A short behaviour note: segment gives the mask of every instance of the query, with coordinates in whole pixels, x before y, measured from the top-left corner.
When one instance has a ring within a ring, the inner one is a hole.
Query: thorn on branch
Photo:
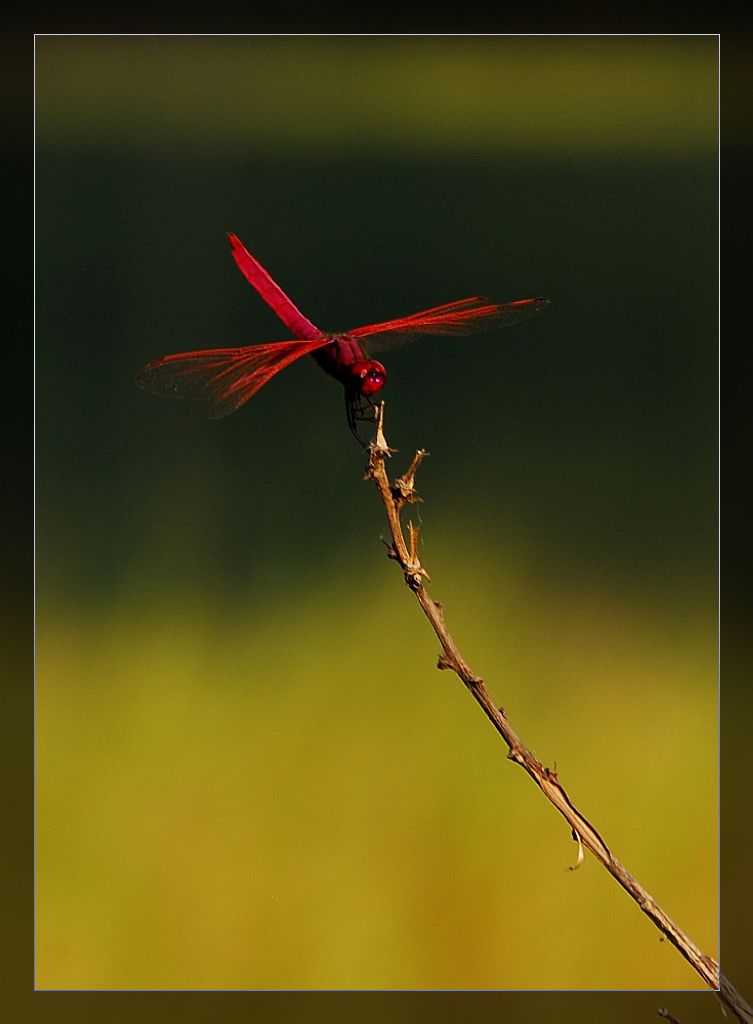
[[[572,830],[572,837],[578,844],[578,852],[576,862],[574,865],[569,866],[567,870],[574,871],[578,869],[582,864],[585,858],[585,854],[583,845],[580,836],[574,828]]]

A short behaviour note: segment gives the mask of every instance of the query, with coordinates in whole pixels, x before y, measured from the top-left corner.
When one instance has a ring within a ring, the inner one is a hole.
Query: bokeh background
[[[717,477],[717,42],[713,37],[215,38],[39,37],[36,48],[37,790],[37,986],[42,989],[702,989],[698,978],[591,857],[573,874],[576,849],[562,820],[504,755],[505,749],[456,679],[435,669],[437,642],[384,550],[383,509],[363,477],[364,457],[345,427],[340,390],[309,359],[290,367],[233,417],[209,422],[198,405],[155,398],[133,384],[141,364],[171,351],[286,339],[286,331],[234,268],[224,235],[233,230],[323,329],[347,328],[478,293],[500,301],[542,294],[553,300],[546,314],[511,330],[461,339],[427,339],[387,356],[387,432],[399,470],[418,446],[431,450],[419,476],[424,559],[459,645],[529,746],[551,766],[621,861],[704,951],[718,956],[716,555]]]

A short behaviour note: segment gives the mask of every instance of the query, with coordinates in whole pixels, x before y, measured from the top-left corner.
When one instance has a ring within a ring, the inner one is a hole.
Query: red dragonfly
[[[163,395],[201,399],[209,403],[209,417],[218,418],[234,412],[282,370],[305,355],[311,355],[323,370],[344,386],[348,426],[361,444],[366,445],[357,430],[357,421],[372,417],[374,404],[371,398],[380,391],[386,380],[386,368],[364,352],[361,341],[368,338],[369,351],[377,352],[405,342],[420,334],[452,335],[469,333],[518,323],[545,309],[550,304],[546,298],[521,299],[504,305],[495,305],[480,297],[462,299],[393,320],[364,326],[340,333],[324,333],[301,313],[291,300],[235,235],[228,234],[232,254],[242,274],[294,335],[296,340],[242,347],[201,350],[168,355],[149,363],[137,376],[137,383],[148,391]]]

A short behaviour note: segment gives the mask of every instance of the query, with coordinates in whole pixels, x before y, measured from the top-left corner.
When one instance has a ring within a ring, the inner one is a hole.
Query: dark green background
[[[539,755],[558,764],[563,781],[638,878],[666,908],[703,948],[716,954],[716,525],[717,373],[716,43],[715,39],[278,39],[39,39],[37,50],[37,530],[39,626],[39,984],[43,987],[691,988],[698,982],[671,950],[651,964],[658,939],[590,861],[576,878],[592,904],[552,905],[572,882],[567,836],[530,787],[508,770],[483,721],[431,668],[435,647],[381,551],[382,511],[361,478],[363,457],[345,428],[340,392],[309,360],[292,367],[230,419],[209,423],[195,406],[159,400],[134,388],[135,371],[150,358],[183,349],[285,339],[285,331],[234,269],[223,233],[234,230],[323,329],[346,328],[477,293],[501,301],[545,293],[553,306],[531,324],[471,339],[428,339],[387,356],[387,437],[405,460],[418,445],[432,451],[420,477],[426,561],[463,649]],[[237,815],[267,792],[267,823],[287,871],[323,896],[283,921],[266,921],[248,889],[249,867],[224,855],[254,829]],[[196,853],[196,878],[223,875],[228,890],[208,900],[221,921],[210,921],[185,870],[197,835],[190,787],[202,782],[200,827],[225,839]],[[268,927],[273,966],[236,963],[234,949]],[[401,866],[381,907],[359,904],[397,848]],[[188,927],[214,945],[209,975],[194,972],[206,957],[176,940]],[[174,835],[163,869],[180,877],[171,888],[154,868],[154,831]],[[499,942],[501,910],[513,914],[503,933],[531,931],[513,955]],[[402,969],[373,962],[378,924]],[[526,883],[547,892],[535,926]],[[128,835],[129,879],[111,858]],[[146,941],[139,930],[158,906],[160,923]],[[536,870],[525,883],[508,844]],[[361,917],[373,931],[358,940],[346,928]],[[288,773],[295,797],[264,780]],[[296,800],[324,815],[305,827]],[[370,961],[342,966],[361,941]],[[141,897],[110,904],[125,884]],[[463,936],[461,957],[446,945],[450,934]],[[243,764],[257,772],[250,801]],[[113,815],[106,836],[97,824],[105,808]],[[575,945],[571,914],[584,913]],[[75,920],[67,900],[92,914]],[[447,898],[463,909],[448,919]]]
[[[714,573],[716,406],[715,166],[713,159],[620,161],[601,157],[562,167],[551,156],[398,161],[381,158],[226,158],[209,154],[127,156],[56,152],[39,154],[38,404],[40,512],[52,559],[64,558],[65,578],[81,587],[117,585],[156,525],[178,544],[196,545],[198,563],[188,569],[243,584],[251,567],[280,561],[265,539],[269,529],[285,526],[287,551],[297,559],[312,548],[315,562],[364,535],[348,471],[360,454],[344,432],[341,393],[308,362],[292,367],[234,419],[207,425],[196,410],[146,397],[132,386],[136,368],[150,358],[183,348],[277,340],[289,336],[241,279],[229,257],[223,231],[235,229],[288,287],[299,305],[326,328],[354,326],[478,291],[505,300],[545,292],[553,307],[534,323],[489,337],[427,340],[387,356],[390,438],[400,447],[421,443],[443,457],[442,471],[427,467],[437,500],[448,502],[456,490],[475,491],[480,472],[489,514],[525,522],[532,541],[552,556],[626,582],[637,569]],[[325,454],[331,498],[299,504],[321,473]]]

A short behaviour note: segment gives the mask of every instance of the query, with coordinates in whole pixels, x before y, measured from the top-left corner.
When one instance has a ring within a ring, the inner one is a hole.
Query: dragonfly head
[[[354,389],[361,395],[369,397],[380,391],[386,380],[386,370],[382,364],[374,360],[357,360],[350,367]]]

